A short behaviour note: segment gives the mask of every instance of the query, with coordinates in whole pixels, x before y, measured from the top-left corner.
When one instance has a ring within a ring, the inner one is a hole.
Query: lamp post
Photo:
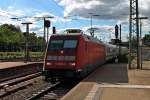
[[[28,62],[29,58],[29,41],[28,43],[29,39],[29,25],[33,23],[27,22],[21,24],[26,25],[25,39],[25,62]]]
[[[140,25],[140,67],[142,70],[143,65],[142,67],[142,20],[148,19],[148,17],[139,17]]]
[[[26,25],[26,32],[24,32],[25,36],[25,49],[24,53],[25,63],[27,63],[29,59],[30,55],[29,54],[29,25],[33,23],[29,22],[24,22],[26,23],[22,23],[20,24]],[[26,18],[27,17],[23,17],[17,18],[19,17],[15,17],[11,18],[11,19],[19,21],[22,21],[20,19]]]
[[[121,46],[122,40],[121,39],[122,29],[122,25],[120,23],[120,30],[119,41],[120,39],[119,46],[119,59],[121,55]]]
[[[90,22],[91,28],[90,32],[92,37],[94,37],[94,30],[92,29],[93,27],[92,23],[93,25],[93,16],[96,17],[101,16],[96,14],[90,13],[89,12],[90,16]]]
[[[142,20],[148,19],[148,17],[137,17],[139,18],[135,18],[133,19],[138,19],[140,23],[140,36],[138,37],[137,38],[137,43],[139,44],[136,44],[140,47],[138,47],[139,49],[139,53],[137,53],[137,58],[138,62],[136,62],[140,64],[139,65],[140,69],[142,69]],[[140,37],[140,39],[138,38]],[[139,57],[139,58],[138,59],[138,57]]]
[[[142,20],[148,19],[148,17],[140,17],[138,18],[140,22],[140,39],[142,36]]]

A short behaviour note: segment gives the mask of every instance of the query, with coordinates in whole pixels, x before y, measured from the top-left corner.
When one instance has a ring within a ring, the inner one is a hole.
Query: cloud
[[[25,13],[21,10],[15,10],[15,11],[11,9],[5,9],[5,10],[0,8],[0,16],[3,17],[9,17],[10,18],[14,16],[19,17],[19,16],[23,16],[24,14]]]
[[[117,20],[121,19],[122,20],[127,19],[129,14],[129,0],[98,0],[56,0],[60,6],[64,6],[65,10],[64,11],[64,16],[75,15],[77,15],[83,17],[89,18],[91,15],[89,13],[97,14],[101,16],[99,16],[94,18],[103,19],[112,19]],[[149,8],[150,10],[150,0],[147,0],[143,2],[143,0],[139,0],[139,7],[140,15],[142,16],[146,16],[150,17]]]
[[[86,19],[91,17],[91,15],[100,15],[98,16],[94,16],[91,18],[95,19],[102,20],[106,22],[110,21],[108,20],[112,20],[116,21],[116,24],[122,24],[122,29],[124,37],[123,37],[125,41],[126,34],[127,36],[129,29],[129,14],[130,8],[129,10],[130,5],[130,1],[128,0],[93,0],[55,0],[59,5],[64,7],[64,16],[78,16],[84,19],[84,18]],[[148,33],[150,30],[150,15],[149,11],[150,7],[150,0],[142,1],[144,0],[139,0],[139,16],[145,16],[149,18],[148,20],[143,20],[142,30],[142,34]],[[108,28],[106,27],[100,27],[103,28]],[[114,22],[113,24],[115,24]]]
[[[91,13],[101,15],[96,18],[103,19],[115,19],[125,17],[123,16],[120,17],[120,15],[127,14],[129,13],[128,5],[128,0],[114,0],[112,3],[112,0],[60,0],[56,2],[60,3],[58,4],[65,7],[64,16],[73,15],[78,15],[82,17],[87,17],[92,16],[88,13]]]
[[[47,18],[47,19],[52,21],[52,23],[58,22],[59,21],[64,22],[69,20],[67,19],[63,19],[65,18],[60,17],[48,12],[45,12],[38,10],[29,11],[34,13],[32,17],[32,15],[25,16],[28,14],[28,10],[22,11],[24,10],[14,10],[14,7],[10,6],[8,6],[8,9],[1,9],[0,7],[0,24],[12,24],[18,26],[20,26],[22,31],[24,31],[22,32],[26,31],[26,26],[21,24],[23,22],[30,22],[34,24],[30,25],[30,30],[31,32],[35,32],[41,34],[43,34],[43,19],[42,17],[47,17],[51,16],[55,17],[51,19]],[[12,18],[19,18],[17,19],[10,19]],[[39,18],[37,17],[41,17],[42,18]]]
[[[1,21],[0,19],[0,24],[7,24],[5,23],[9,24],[13,24],[18,26],[18,25],[20,22],[13,21],[11,18],[15,17],[19,17],[24,15],[24,12],[21,10],[13,10],[13,7],[11,6],[9,6],[8,9],[1,9],[0,7],[0,17]]]
[[[12,6],[8,6],[8,9],[13,9],[15,7]]]

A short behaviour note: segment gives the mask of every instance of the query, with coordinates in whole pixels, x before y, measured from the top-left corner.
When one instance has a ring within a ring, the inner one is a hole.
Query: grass
[[[16,59],[20,59],[24,58],[24,52],[0,52],[0,60],[7,60]],[[43,56],[43,52],[29,52],[30,58],[41,58]]]

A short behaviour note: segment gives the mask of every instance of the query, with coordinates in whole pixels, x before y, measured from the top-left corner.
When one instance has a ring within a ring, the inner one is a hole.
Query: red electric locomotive
[[[44,65],[44,73],[45,79],[49,78],[53,79],[58,78],[82,78],[84,77],[95,69],[95,68],[104,63],[108,60],[114,58],[117,54],[116,47],[114,46],[107,45],[97,39],[87,35],[83,34],[83,33],[81,30],[77,29],[69,29],[64,32],[67,34],[53,34],[50,38],[47,48]]]

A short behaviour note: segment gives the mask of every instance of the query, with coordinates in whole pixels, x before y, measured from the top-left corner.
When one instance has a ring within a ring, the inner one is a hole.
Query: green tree
[[[2,24],[4,25],[0,25],[0,45],[2,45],[6,47],[7,49],[7,47],[10,49],[3,50],[5,49],[1,50],[0,51],[20,51],[24,50],[26,35],[25,37],[21,31],[20,27],[17,26],[17,27],[11,24]],[[33,48],[37,48],[35,47],[37,46],[42,48],[43,44],[43,37],[39,37],[35,34],[37,33],[31,32],[33,33],[30,33],[28,38],[28,42],[31,47],[31,50],[33,45]],[[15,49],[11,50],[13,49],[11,48],[17,48]]]
[[[0,43],[9,44],[17,44],[15,43],[19,44],[24,40],[24,36],[23,36],[19,27],[15,27],[14,25],[10,24],[2,24],[4,25],[0,25]]]
[[[36,45],[37,43],[37,38],[36,33],[33,32],[29,34],[29,39],[28,37],[29,43],[29,45]]]
[[[43,45],[43,37],[39,36],[37,39],[37,45]]]

